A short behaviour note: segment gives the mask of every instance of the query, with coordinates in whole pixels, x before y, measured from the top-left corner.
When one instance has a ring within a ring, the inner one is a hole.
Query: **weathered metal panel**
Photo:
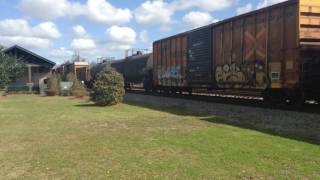
[[[224,64],[223,49],[223,43],[222,39],[223,35],[223,25],[218,25],[220,26],[216,26],[213,30],[213,43],[214,49],[213,53],[214,59],[214,64],[217,66],[223,65]]]
[[[180,53],[180,49],[181,45],[180,44],[179,37],[173,37],[171,41],[171,71],[170,76],[171,82],[171,86],[175,87],[180,86],[182,86],[182,76],[181,71],[182,63],[181,65],[182,59],[181,61],[181,56],[177,55]]]
[[[214,26],[213,35],[214,33],[214,57],[213,61],[216,65],[215,72],[215,78],[219,88],[250,89],[262,90],[270,87],[288,87],[298,83],[299,77],[293,72],[298,72],[299,62],[298,64],[297,35],[297,3],[290,2],[274,6],[224,21]]]
[[[183,86],[187,86],[188,85],[187,78],[187,41],[188,43],[187,38],[187,36],[185,35],[181,37],[180,36],[181,44],[181,49],[180,53],[182,58],[182,71],[181,69],[182,73],[182,84]]]
[[[162,40],[161,43],[161,50],[162,54],[161,61],[160,80],[160,84],[163,86],[167,86],[167,80],[168,82],[167,73],[167,49],[166,44],[167,46],[167,40]]]
[[[225,60],[216,59],[213,61],[218,62],[215,69],[215,77],[218,87],[223,88],[246,89],[265,89],[268,85],[268,76],[266,72],[266,34],[267,34],[265,13],[263,12],[257,14],[251,15],[228,22],[227,21],[222,30],[224,35],[217,41],[222,41],[222,55],[215,55]],[[221,31],[221,26],[216,26],[213,31]],[[215,50],[220,50],[216,46]],[[219,54],[219,52],[214,52],[214,54]]]
[[[171,86],[172,79],[171,78],[171,74],[172,76],[171,71],[171,39],[170,39],[166,41],[166,73],[167,77],[166,86]]]
[[[271,84],[271,88],[282,88],[282,85],[284,81],[284,71],[283,73],[284,67],[284,46],[285,42],[284,35],[284,20],[283,16],[284,12],[283,8],[276,8],[278,9],[274,9],[269,12],[269,35],[268,46],[269,54],[268,52],[269,57],[268,66],[269,66],[269,70],[268,74],[270,78]]]
[[[180,37],[176,37],[176,49],[175,47],[176,53],[176,65],[175,69],[176,67],[177,79],[176,77],[177,81],[177,86],[183,86],[183,79],[184,81],[183,72],[183,66],[182,61],[183,63],[182,50],[182,38]]]
[[[267,46],[266,42],[267,38],[267,22],[268,24],[266,17],[267,19],[267,12],[264,12],[257,14],[255,18],[255,40],[256,38],[255,45],[255,58],[253,59],[257,60],[262,61],[265,67],[266,62],[267,52]]]
[[[223,25],[223,46],[224,62],[229,62],[229,64],[232,60],[232,40],[233,42],[232,29],[233,24],[232,22],[228,22]]]
[[[185,53],[184,47],[187,45],[183,45],[184,41],[184,34],[178,36],[174,36],[154,43],[156,47],[154,50],[154,57],[156,57],[156,63],[154,63],[154,75],[153,79],[156,86],[169,87],[180,87],[185,85],[185,72],[186,62],[184,58],[183,53]]]
[[[255,35],[255,17],[257,16],[252,15],[250,16],[249,16],[244,19],[245,23],[244,30],[244,61],[249,62],[251,62],[255,60],[255,44],[256,40]]]
[[[210,26],[208,27],[202,28],[188,33],[188,79],[188,83],[198,83],[196,84],[206,83],[206,84],[211,81],[212,81],[212,46],[212,27]]]
[[[242,63],[243,56],[242,54],[242,50],[243,44],[242,46],[243,38],[243,19],[238,19],[233,22],[232,31],[232,59],[231,61],[236,63],[238,64]]]
[[[298,6],[296,5],[285,6],[284,11],[284,50],[285,48],[284,54],[285,52],[284,57],[285,61],[283,65],[284,67],[284,82],[283,86],[288,88],[291,87],[296,86],[299,82],[300,67],[299,56],[299,45],[297,44],[298,40],[298,28],[291,28],[294,27],[298,27]]]
[[[153,85],[157,86],[158,84],[158,71],[156,70],[158,66],[158,51],[159,53],[158,47],[158,43],[154,42],[156,43],[153,43]]]

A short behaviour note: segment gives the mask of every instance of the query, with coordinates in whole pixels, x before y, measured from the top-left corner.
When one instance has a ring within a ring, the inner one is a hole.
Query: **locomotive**
[[[310,0],[292,0],[274,5],[199,28],[153,42],[153,54],[136,55],[110,64],[125,76],[126,87],[130,88],[134,84],[140,84],[142,88],[148,90],[172,92],[190,92],[201,89],[210,92],[217,91],[239,92],[243,91],[261,94],[265,100],[288,102],[303,102],[307,99],[320,100],[320,1]]]

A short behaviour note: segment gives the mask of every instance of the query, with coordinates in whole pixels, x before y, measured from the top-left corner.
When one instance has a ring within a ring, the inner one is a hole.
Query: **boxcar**
[[[153,82],[156,88],[161,89],[191,90],[195,88],[238,90],[261,92],[265,97],[283,100],[299,100],[307,98],[320,98],[320,0],[291,0],[261,9],[213,24],[157,41],[153,43],[153,55],[154,63]]]
[[[153,82],[154,88],[163,88],[167,87],[174,88],[183,88],[187,87],[187,34],[180,34],[175,36],[155,42],[153,44]]]

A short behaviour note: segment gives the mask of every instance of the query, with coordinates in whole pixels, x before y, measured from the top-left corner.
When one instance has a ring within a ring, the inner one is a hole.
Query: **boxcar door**
[[[212,82],[212,31],[211,33],[212,27],[208,26],[203,28],[196,30],[193,31],[188,34],[188,50],[187,79],[188,83],[193,86],[197,86],[210,85],[210,82]]]

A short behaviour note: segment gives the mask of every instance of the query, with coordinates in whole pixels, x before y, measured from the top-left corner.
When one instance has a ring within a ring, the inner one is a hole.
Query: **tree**
[[[76,97],[82,97],[86,95],[87,93],[85,88],[82,84],[77,78],[74,74],[75,73],[69,73],[67,76],[67,81],[73,82],[73,84],[71,88],[71,94]]]
[[[100,106],[113,105],[123,101],[123,99],[125,94],[124,85],[124,81],[123,76],[114,69],[110,68],[104,68],[101,72],[97,74],[96,80],[94,84],[93,91],[91,94],[91,100],[95,102],[96,104]]]
[[[48,96],[52,96],[59,95],[60,93],[61,88],[60,87],[60,77],[58,75],[54,74],[52,74],[48,79],[48,90],[46,90],[46,92]]]
[[[18,78],[22,76],[25,71],[25,65],[22,60],[14,56],[11,56],[4,53],[2,48],[0,48],[0,88],[2,89],[9,85],[10,83],[15,81]]]

